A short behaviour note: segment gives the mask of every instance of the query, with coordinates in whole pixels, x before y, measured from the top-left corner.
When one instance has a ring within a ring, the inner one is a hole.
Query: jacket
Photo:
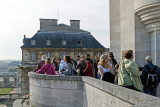
[[[40,69],[35,73],[45,74],[52,75],[56,75],[56,72],[54,66],[53,66],[50,64],[44,64],[41,69]],[[46,72],[46,70],[47,70],[47,71]]]
[[[66,66],[65,71],[62,71],[62,74],[65,74],[67,76],[73,76],[74,75],[74,71],[73,67],[71,63],[68,63]]]
[[[84,71],[83,72],[85,76],[88,76],[93,77],[93,67],[91,63],[88,63]]]
[[[143,82],[145,77],[148,73],[149,72],[146,66],[147,64],[148,66],[151,70],[154,68],[154,64],[150,62],[147,62],[146,65],[143,66],[143,70],[144,69],[142,74],[141,77],[142,82]],[[160,69],[157,65],[157,67],[155,71],[157,73],[159,81],[157,82],[160,82]]]
[[[140,72],[137,65],[133,60],[129,59],[124,59],[121,63],[119,69],[118,85],[125,86],[133,86],[138,90],[142,90],[142,83],[140,77],[142,73],[143,72]]]
[[[40,68],[41,70],[41,68],[45,63],[45,61],[43,60],[40,62],[39,62],[37,66],[33,71],[34,72],[38,71]]]

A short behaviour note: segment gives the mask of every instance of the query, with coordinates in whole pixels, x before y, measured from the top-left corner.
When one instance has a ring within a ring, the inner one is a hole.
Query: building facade
[[[24,36],[23,43],[24,43],[22,47],[21,46],[22,52],[22,63],[35,63],[40,61],[42,55],[46,55],[52,59],[56,57],[57,58],[61,58],[65,55],[69,55],[73,57],[74,58],[78,55],[86,55],[88,52],[91,56],[91,58],[92,58],[97,55],[99,56],[102,54],[103,54],[109,50],[107,49],[100,44],[91,34],[90,32],[83,30],[80,29],[80,20],[70,20],[70,26],[65,24],[57,24],[57,20],[55,19],[40,19],[40,30],[31,38],[26,38],[26,36]]]
[[[110,34],[111,44],[110,51],[114,52],[115,56],[118,60],[119,61],[121,61],[123,57],[123,53],[127,50],[131,49],[134,52],[135,60],[139,66],[144,64],[145,62],[145,57],[150,54],[153,58],[153,63],[159,65],[160,67],[160,0],[110,0]]]

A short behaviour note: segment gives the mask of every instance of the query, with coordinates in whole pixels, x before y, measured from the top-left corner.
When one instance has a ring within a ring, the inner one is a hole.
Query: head
[[[109,60],[107,55],[103,54],[102,56],[101,54],[100,60],[98,65],[100,65],[104,67],[104,66]]]
[[[88,54],[87,53],[86,58],[90,58],[90,54]]]
[[[95,60],[98,61],[99,60],[98,56],[95,56]]]
[[[78,60],[76,61],[80,61],[81,59],[82,58],[78,55],[76,59]]]
[[[114,58],[113,52],[109,52],[108,55],[108,57],[113,58]]]
[[[57,62],[57,58],[55,58],[54,57],[53,62]]]
[[[44,54],[41,58],[41,60],[47,61],[45,60],[47,60],[47,56],[45,55]]]
[[[127,59],[132,59],[133,61],[134,56],[133,55],[133,51],[131,50],[129,50],[125,52],[124,57]]]
[[[81,55],[81,60],[85,60],[85,56],[83,55]]]
[[[48,57],[46,61],[46,64],[51,64],[51,59]]]
[[[64,61],[67,63],[72,63],[71,58],[71,57],[66,55],[65,57],[64,55]]]
[[[90,63],[90,58],[86,58],[85,61],[86,64]]]
[[[150,56],[148,56],[145,58],[146,62],[151,62],[152,64],[152,57]]]

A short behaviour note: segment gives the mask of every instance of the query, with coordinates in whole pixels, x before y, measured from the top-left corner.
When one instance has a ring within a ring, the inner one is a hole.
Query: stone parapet
[[[155,107],[159,107],[160,103],[160,99],[159,98],[148,95],[121,87],[116,85],[112,84],[89,77],[81,77],[55,76],[47,75],[32,73],[30,71],[29,75],[30,81],[30,89],[31,99],[30,97],[31,102],[34,107],[45,107],[43,106],[52,107],[131,107],[129,106],[138,107],[151,107],[151,106]]]

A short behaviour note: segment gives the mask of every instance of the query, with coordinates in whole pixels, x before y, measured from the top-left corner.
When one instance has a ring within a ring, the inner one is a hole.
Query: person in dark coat
[[[86,57],[87,58],[91,59],[89,60],[93,67],[93,61],[90,57],[90,54],[87,54]]]
[[[42,69],[40,68],[44,65],[47,58],[46,54],[45,56],[44,54],[41,59],[43,59],[38,63],[37,67],[32,71],[34,72],[38,71],[40,69]]]
[[[108,56],[110,60],[111,63],[115,66],[117,63],[117,61],[114,57],[113,52],[109,52]]]
[[[84,71],[86,67],[85,58],[85,56],[81,56],[81,60],[78,64],[76,68],[78,70],[77,74],[78,72],[79,76],[84,76],[83,70]]]
[[[97,78],[98,72],[98,64],[99,60],[98,56],[95,56],[94,66],[94,70],[95,78]]]
[[[88,76],[93,77],[93,67],[91,63],[90,62],[90,58],[86,58],[85,61],[87,65],[84,71],[83,72],[85,76]]]
[[[59,71],[59,68],[57,58],[54,58],[52,62],[52,65],[54,65],[56,71]]]

